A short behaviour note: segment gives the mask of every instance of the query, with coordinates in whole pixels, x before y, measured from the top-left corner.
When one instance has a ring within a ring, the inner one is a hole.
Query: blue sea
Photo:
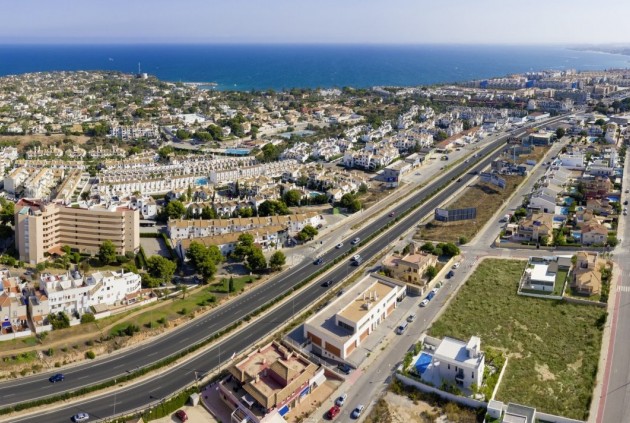
[[[596,52],[577,51],[557,46],[391,45],[12,45],[0,45],[0,76],[30,72],[65,70],[115,70],[130,73],[137,73],[139,62],[142,71],[166,81],[197,82],[214,82],[220,90],[284,89],[297,87],[310,88],[321,88],[350,86],[358,88],[379,85],[416,86],[501,76],[511,73],[552,69],[569,69],[588,70],[630,67],[630,57]]]

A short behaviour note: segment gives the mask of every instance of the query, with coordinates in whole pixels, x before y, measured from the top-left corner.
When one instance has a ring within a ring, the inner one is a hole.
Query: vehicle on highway
[[[407,322],[413,322],[416,318],[416,314],[414,313],[412,314],[410,314],[407,318]]]
[[[460,263],[459,262],[455,263],[452,267],[452,269],[457,269],[460,265]]]
[[[361,258],[362,257],[358,254],[355,254],[352,258],[352,260],[360,260]]]
[[[429,301],[430,300],[425,299],[421,301],[420,306],[421,307],[426,307],[428,305]]]
[[[52,383],[60,382],[64,380],[65,377],[61,372],[50,377],[49,380]]]
[[[343,247],[343,243],[341,242],[337,244],[336,247],[338,249],[342,248]]]
[[[393,211],[389,213],[389,217],[394,217],[395,216],[395,212]]]
[[[75,414],[71,419],[73,422],[78,423],[88,421],[89,419],[90,418],[88,413],[82,412],[81,413]]]
[[[178,419],[182,422],[186,422],[188,419],[188,417],[185,411],[180,409],[175,414]]]
[[[359,405],[352,411],[351,416],[354,419],[358,419],[362,413],[365,407],[363,404]]]
[[[408,326],[408,322],[405,322],[398,326],[396,331],[399,335],[404,333],[404,332]]]
[[[320,265],[322,264],[324,260],[321,258],[319,258],[315,260],[314,264],[316,265]]]
[[[344,405],[348,395],[346,394],[348,393],[344,393],[335,400],[335,405],[341,407]]]
[[[447,273],[446,278],[448,279],[452,278],[454,275],[455,274],[453,270],[451,270]]]
[[[347,364],[343,363],[337,366],[340,371],[347,375],[351,373],[352,372],[352,368]]]
[[[456,182],[461,182],[462,180],[462,178],[458,178]]]
[[[336,405],[335,405],[329,409],[327,413],[326,417],[331,420],[335,418],[340,412],[340,407]]]
[[[363,259],[360,257],[356,258],[357,259],[353,258],[352,260],[352,264],[356,266],[358,266],[362,263]]]
[[[328,279],[330,280],[327,280],[321,284],[321,286],[326,287],[331,287],[329,286],[333,285],[334,281],[332,279]]]
[[[351,243],[353,245],[355,245],[359,243],[360,242],[360,238],[358,237],[357,237],[353,239]]]

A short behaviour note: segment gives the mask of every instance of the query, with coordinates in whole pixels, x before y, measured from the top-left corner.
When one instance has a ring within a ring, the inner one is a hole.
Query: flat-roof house
[[[432,354],[431,362],[428,367],[430,371],[422,373],[422,378],[435,384],[439,378],[444,383],[450,383],[468,389],[474,384],[481,387],[485,366],[485,354],[481,351],[480,344],[480,338],[476,336],[472,336],[467,342],[445,336],[441,341],[434,338],[427,342],[432,343],[435,350]]]

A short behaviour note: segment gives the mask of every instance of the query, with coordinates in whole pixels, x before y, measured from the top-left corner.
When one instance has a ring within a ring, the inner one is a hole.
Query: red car
[[[188,417],[185,411],[183,410],[178,410],[175,414],[178,419],[182,422],[186,422],[188,419]]]
[[[327,418],[331,420],[335,418],[338,415],[340,411],[340,407],[336,405],[330,408],[330,409],[327,413]]]

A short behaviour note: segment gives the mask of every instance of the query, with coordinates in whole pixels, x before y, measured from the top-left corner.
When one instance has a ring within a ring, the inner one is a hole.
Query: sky
[[[577,44],[630,43],[630,34],[621,17],[630,16],[630,0],[481,0],[189,0],[8,0],[2,2],[2,22],[0,26],[0,44],[41,43],[79,44],[92,43],[118,44],[169,43],[199,43],[216,44],[236,43],[409,44]]]

